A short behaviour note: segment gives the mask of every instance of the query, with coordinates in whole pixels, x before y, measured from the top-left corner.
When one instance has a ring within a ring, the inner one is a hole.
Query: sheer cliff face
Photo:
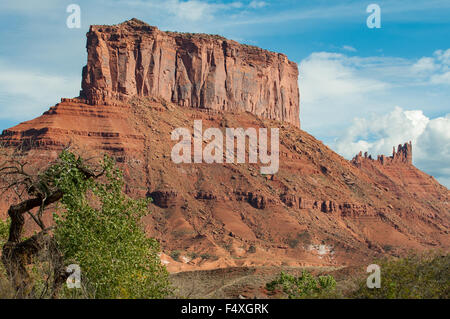
[[[297,64],[291,61],[284,55],[241,44],[221,37],[202,34],[185,34],[161,31],[138,20],[134,19],[115,26],[91,26],[87,36],[88,62],[83,71],[83,76],[81,97],[85,98],[90,104],[116,104],[135,96],[149,96],[166,100],[182,106],[240,112],[247,111],[261,117],[287,122],[299,127],[299,100]]]

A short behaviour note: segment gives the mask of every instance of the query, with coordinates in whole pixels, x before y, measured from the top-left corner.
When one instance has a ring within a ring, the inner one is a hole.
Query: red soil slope
[[[29,153],[30,161],[39,166],[44,165],[69,143],[87,153],[108,153],[114,156],[124,170],[127,183],[126,191],[133,196],[152,196],[151,214],[143,219],[148,234],[159,239],[163,250],[162,259],[171,271],[194,269],[206,269],[233,266],[270,265],[339,265],[363,263],[372,257],[387,254],[399,254],[409,249],[450,248],[449,231],[450,220],[449,191],[433,178],[414,167],[410,162],[411,150],[409,146],[401,147],[393,158],[382,161],[357,156],[353,161],[347,161],[310,135],[293,125],[259,118],[249,112],[233,113],[182,107],[164,101],[140,98],[131,100],[124,106],[88,105],[77,99],[66,99],[37,118],[4,131],[0,138],[0,142],[11,146],[32,141]],[[280,169],[275,176],[260,175],[260,164],[174,164],[170,156],[172,147],[176,142],[171,140],[170,135],[173,129],[180,127],[192,128],[194,119],[203,119],[203,129],[216,126],[224,132],[226,127],[280,127]],[[1,204],[2,218],[11,199],[8,197]]]

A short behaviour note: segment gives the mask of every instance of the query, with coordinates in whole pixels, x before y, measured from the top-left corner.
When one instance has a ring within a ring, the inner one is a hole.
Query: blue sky
[[[412,139],[414,147],[414,163],[449,187],[450,179],[450,1],[437,0],[395,1],[362,1],[310,0],[298,1],[238,0],[234,1],[178,0],[100,0],[96,1],[56,0],[29,1],[1,0],[0,8],[0,130],[40,115],[62,97],[77,96],[80,89],[81,71],[86,62],[85,36],[90,24],[116,24],[135,17],[164,30],[213,33],[270,50],[284,53],[300,66],[301,127],[318,138],[348,159],[360,149],[373,154],[390,154],[393,146]],[[81,7],[81,29],[70,29],[66,27],[67,7],[72,2]],[[381,29],[369,29],[366,24],[367,5],[377,3],[381,9]]]

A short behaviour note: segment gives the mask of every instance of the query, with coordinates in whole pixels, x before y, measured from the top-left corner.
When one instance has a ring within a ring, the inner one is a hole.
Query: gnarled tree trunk
[[[27,270],[27,266],[33,263],[40,253],[47,253],[48,260],[53,269],[52,297],[56,297],[61,286],[71,273],[66,273],[62,256],[58,250],[54,239],[49,232],[51,228],[45,229],[25,240],[21,241],[25,220],[24,215],[34,208],[39,207],[44,208],[50,204],[60,200],[62,197],[62,191],[55,191],[45,200],[38,197],[32,198],[15,205],[10,206],[8,213],[11,219],[10,231],[8,240],[3,247],[2,254],[2,261],[5,267],[9,279],[18,298],[22,298],[33,297],[32,282]]]

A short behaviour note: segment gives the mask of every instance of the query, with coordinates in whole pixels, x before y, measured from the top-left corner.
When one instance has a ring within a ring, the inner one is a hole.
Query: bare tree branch
[[[21,145],[14,149],[10,147],[4,148],[0,147],[0,182],[2,194],[12,190],[17,197],[20,203],[11,205],[7,211],[11,221],[8,240],[3,247],[2,254],[2,261],[18,297],[23,298],[32,295],[31,280],[26,268],[28,264],[33,263],[33,259],[43,252],[47,252],[53,271],[53,282],[51,286],[51,297],[56,298],[63,284],[70,274],[65,271],[63,255],[59,251],[55,239],[50,235],[51,228],[45,228],[42,218],[48,206],[61,200],[64,194],[55,184],[54,179],[58,172],[58,166],[50,166],[40,174],[31,170],[24,169],[29,166],[24,153],[25,146]],[[97,170],[87,167],[79,156],[75,166],[83,175],[83,179],[98,178],[105,173],[105,169]],[[22,241],[25,221],[25,214],[29,215],[34,222],[41,228],[41,232]],[[39,208],[35,215],[31,212],[34,208]],[[49,274],[44,294],[48,290]],[[70,144],[67,149],[71,148]]]

